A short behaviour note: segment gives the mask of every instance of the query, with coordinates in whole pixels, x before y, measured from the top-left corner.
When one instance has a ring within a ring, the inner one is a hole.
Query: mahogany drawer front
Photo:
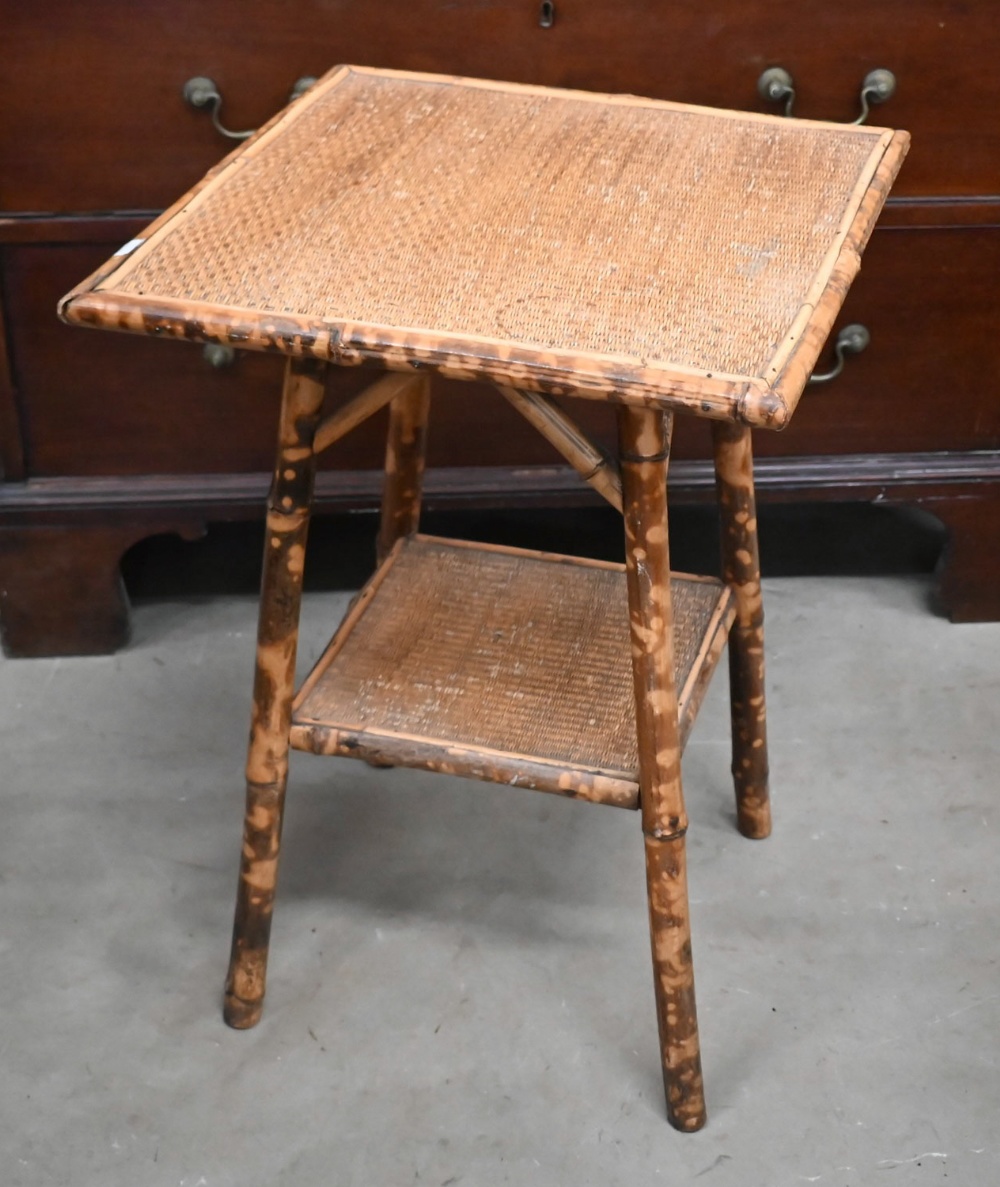
[[[754,451],[757,457],[798,457],[823,455],[1000,449],[1000,228],[878,229],[865,252],[864,263],[817,367],[819,373],[834,363],[832,344],[842,326],[859,322],[869,330],[872,339],[864,353],[848,356],[842,374],[827,383],[808,386],[786,431],[754,433]],[[672,455],[679,458],[709,457],[710,449],[706,424],[677,418]],[[942,401],[942,394],[953,393],[953,399]]]
[[[990,449],[1000,447],[1000,229],[959,228],[878,230],[869,245],[860,271],[830,340],[848,323],[864,323],[872,337],[865,353],[848,357],[843,373],[832,382],[807,388],[787,432],[755,434],[755,449],[760,456]],[[827,349],[817,371],[832,362],[832,350]]]
[[[272,468],[284,361],[272,355],[240,351],[232,366],[216,369],[204,360],[203,346],[65,326],[55,316],[56,300],[110,255],[113,244],[6,246],[1,253],[7,298],[7,322],[15,387],[20,395],[21,428],[28,477],[58,476],[260,472]],[[546,442],[494,390],[438,379],[435,384],[434,416],[428,443],[429,466],[547,464],[557,459]],[[365,423],[321,457],[323,468],[374,469],[383,465],[386,426],[384,412]],[[378,374],[361,368],[333,368],[329,384],[330,406],[351,396]],[[598,432],[613,424],[602,405],[586,403],[579,420]]]
[[[56,321],[55,300],[109,254],[109,245],[9,246],[4,251],[12,360],[21,406],[29,476],[260,471],[270,469],[283,361],[272,356],[243,354],[231,368],[215,371],[203,359],[201,346],[78,330]],[[759,456],[1000,448],[1000,229],[878,230],[839,324],[862,321],[873,335],[866,353],[850,358],[840,378],[807,391],[788,431],[755,434]],[[480,387],[436,382],[427,461],[433,466],[547,464],[558,460],[547,444],[497,395]],[[353,469],[378,467],[382,462],[384,423],[374,419],[323,457],[324,466]],[[573,414],[585,428],[610,445],[614,438],[612,411],[599,403],[574,401]],[[705,424],[678,418],[675,451],[677,457],[710,456]],[[370,380],[370,374],[346,368],[332,374],[331,400],[344,399]],[[941,393],[951,391],[956,399],[941,410]]]
[[[1000,58],[1000,23],[987,0],[959,4],[952,0],[854,0],[805,6],[792,0],[749,4],[744,0],[556,0],[553,27],[541,28],[539,0],[493,0],[457,5],[448,0],[414,0],[403,6],[336,0],[258,0],[254,5],[190,0],[134,5],[118,0],[52,0],[46,6],[11,4],[5,16],[6,55],[0,105],[17,116],[0,123],[0,210],[41,212],[157,209],[170,203],[229,149],[205,114],[185,106],[180,89],[191,76],[208,75],[221,87],[224,123],[238,129],[256,127],[286,103],[294,81],[343,61],[616,91],[743,109],[775,110],[756,95],[757,78],[765,67],[779,65],[791,72],[797,86],[796,114],[845,121],[856,117],[861,80],[869,69],[886,66],[898,77],[898,91],[871,119],[912,131],[913,149],[896,188],[896,195],[966,195],[997,193],[1000,125],[995,116],[995,64]]]

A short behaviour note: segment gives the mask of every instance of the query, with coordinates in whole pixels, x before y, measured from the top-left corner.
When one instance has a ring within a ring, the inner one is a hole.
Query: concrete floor
[[[955,627],[928,614],[924,579],[781,579],[767,584],[775,836],[749,843],[733,830],[724,679],[717,679],[685,756],[695,954],[710,1121],[704,1132],[683,1137],[665,1124],[657,1058],[638,818],[529,792],[295,755],[267,1007],[256,1031],[230,1032],[218,1014],[235,883],[255,609],[248,597],[140,606],[131,647],[115,657],[0,663],[4,928],[0,1180],[9,1187],[395,1186],[689,1184],[719,1187],[1000,1182],[998,776],[1000,756],[1000,625]],[[303,664],[315,657],[346,596],[308,597]]]

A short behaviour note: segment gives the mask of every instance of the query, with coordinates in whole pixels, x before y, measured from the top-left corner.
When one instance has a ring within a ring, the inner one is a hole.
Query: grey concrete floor
[[[256,1031],[228,1031],[219,1012],[235,881],[255,607],[246,597],[140,606],[131,647],[114,657],[1,663],[3,978],[0,1181],[13,1187],[300,1185],[703,1185],[710,1187],[1000,1182],[998,779],[1000,740],[1000,625],[952,626],[928,613],[924,579],[781,579],[767,584],[774,837],[751,843],[735,833],[731,806],[725,678],[717,678],[685,756],[695,956],[710,1122],[699,1135],[678,1135],[664,1121],[655,1033],[639,826],[636,816],[524,791],[294,755],[267,1009]],[[315,657],[346,600],[343,594],[307,598],[303,665]]]

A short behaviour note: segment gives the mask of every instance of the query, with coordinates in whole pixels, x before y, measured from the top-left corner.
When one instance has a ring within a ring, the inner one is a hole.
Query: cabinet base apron
[[[5,654],[14,657],[112,653],[128,641],[129,605],[118,567],[125,552],[142,539],[166,532],[197,539],[209,523],[258,519],[270,476],[264,474],[212,474],[202,475],[43,479],[0,484],[0,626]],[[760,502],[876,502],[922,507],[943,523],[949,535],[939,563],[934,601],[937,610],[955,622],[1000,621],[1000,450],[971,453],[873,454],[783,459],[758,458],[755,463],[756,487]],[[431,468],[424,479],[424,504],[431,510],[443,509],[597,505],[599,497],[584,487],[569,466]],[[315,512],[376,511],[382,495],[383,472],[370,470],[322,472],[316,480]],[[716,480],[710,461],[675,461],[672,468],[671,495],[673,504],[712,502]]]

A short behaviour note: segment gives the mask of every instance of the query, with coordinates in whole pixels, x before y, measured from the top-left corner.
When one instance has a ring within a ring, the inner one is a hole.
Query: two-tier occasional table
[[[782,428],[793,413],[907,147],[907,134],[526,86],[343,66],[329,73],[62,302],[61,316],[72,323],[288,355],[275,474],[268,508],[242,859],[225,1017],[236,1028],[255,1025],[262,1007],[289,748],[452,773],[642,810],[655,986],[668,1115],[679,1129],[695,1130],[705,1122],[691,955],[680,756],[713,668],[729,639],[735,786],[740,830],[752,838],[769,834],[761,604],[750,427]],[[624,565],[423,536],[418,525],[431,374],[492,383],[624,517]],[[297,695],[293,676],[315,456],[385,404],[390,410],[378,566]],[[674,412],[712,420],[723,548],[723,581],[670,573],[667,526],[667,467]],[[565,410],[563,397],[608,401],[617,407],[620,449],[612,459],[580,432]],[[386,370],[367,390],[333,410],[322,410],[326,368],[373,362]]]

